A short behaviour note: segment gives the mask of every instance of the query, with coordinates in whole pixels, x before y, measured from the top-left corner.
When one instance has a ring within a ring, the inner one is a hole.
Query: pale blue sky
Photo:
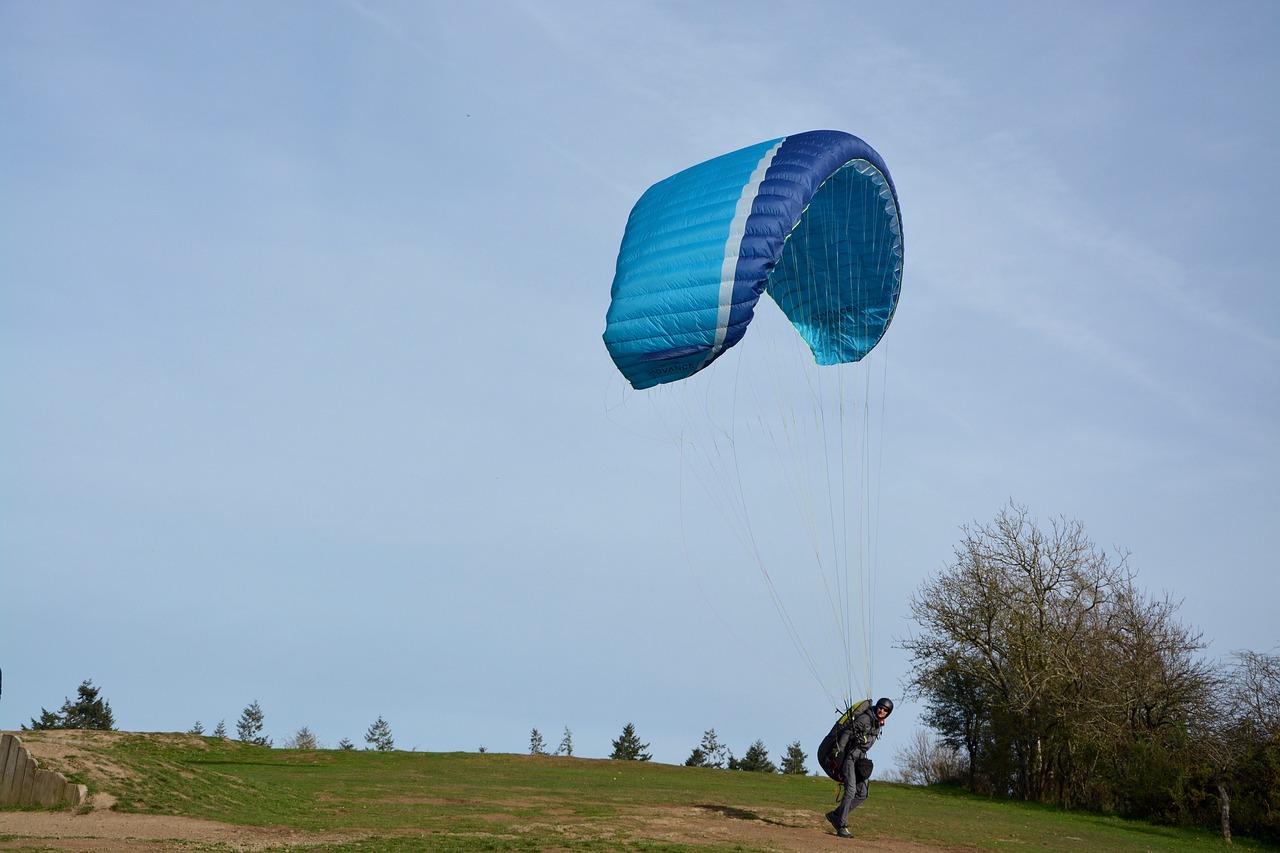
[[[831,710],[742,646],[702,600],[685,551],[713,547],[681,513],[675,452],[622,430],[606,409],[619,381],[600,340],[617,246],[631,205],[649,184],[715,154],[790,133],[828,127],[860,135],[884,156],[899,189],[907,242],[902,302],[889,334],[878,558],[876,692],[900,697],[908,594],[951,559],[962,525],[988,521],[1012,498],[1039,518],[1076,517],[1100,546],[1127,549],[1145,587],[1184,600],[1181,618],[1204,631],[1211,656],[1280,644],[1280,202],[1280,6],[1272,2],[1188,3],[994,3],[678,2],[0,2],[0,728],[15,728],[94,678],[127,730],[178,730],[235,719],[256,698],[277,743],[305,724],[330,746],[385,716],[403,749],[525,751],[534,725],[555,745],[567,725],[580,755],[602,757],[629,720],[660,761],[681,762],[709,727],[739,754],[760,737],[775,755],[799,738],[811,754]],[[712,589],[715,610],[749,621],[777,619],[753,576]],[[910,733],[917,708],[905,701],[881,748],[885,764]]]

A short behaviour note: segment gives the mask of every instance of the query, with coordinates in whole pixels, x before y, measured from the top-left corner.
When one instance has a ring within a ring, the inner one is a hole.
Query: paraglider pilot
[[[888,698],[881,698],[871,707],[858,714],[841,732],[837,741],[838,753],[841,757],[841,781],[844,786],[840,806],[825,815],[835,830],[836,835],[843,838],[853,837],[846,827],[849,813],[863,803],[868,797],[868,786],[873,764],[865,755],[876,741],[887,718],[893,709],[893,702]]]

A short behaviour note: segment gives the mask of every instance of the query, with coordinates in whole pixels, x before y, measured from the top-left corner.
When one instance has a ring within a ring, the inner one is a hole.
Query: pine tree
[[[77,690],[77,700],[73,703],[69,698],[65,700],[59,713],[54,713],[42,708],[39,720],[32,719],[30,728],[34,730],[51,729],[71,729],[114,730],[114,719],[110,704],[99,697],[100,689],[93,687],[91,680],[84,680]]]
[[[60,716],[56,713],[43,708],[39,719],[31,718],[29,726],[25,725],[20,726],[24,730],[45,730],[63,728]]]
[[[609,758],[623,760],[650,761],[652,757],[647,751],[649,744],[640,742],[632,723],[626,723],[620,738],[612,741],[613,752]]]
[[[65,728],[78,729],[114,730],[113,714],[109,703],[99,697],[99,689],[92,686],[91,680],[85,680],[77,690],[78,697],[75,703],[68,701],[64,702],[62,712]]]
[[[538,729],[535,727],[531,729],[530,738],[530,754],[535,755],[546,755],[543,737]]]
[[[204,730],[203,725],[201,721],[197,720],[188,733],[196,735],[204,735]]]
[[[704,732],[703,738],[700,746],[695,748],[686,762],[686,766],[693,766],[722,769],[726,767],[732,756],[727,747],[719,742],[714,728]]]
[[[777,768],[769,758],[767,750],[762,740],[757,740],[749,748],[743,759],[737,764],[737,769],[750,772],[777,773]]]
[[[349,738],[343,737],[338,744],[338,748],[341,750],[355,750],[355,745],[351,742]]]
[[[238,738],[243,742],[268,747],[272,746],[270,738],[261,735],[264,719],[264,713],[255,698],[243,711],[237,725]]]
[[[394,741],[390,726],[380,715],[366,732],[365,740],[372,746],[368,747],[377,751],[390,751],[394,749]]]
[[[562,755],[570,757],[573,755],[572,736],[571,730],[566,726],[562,740],[555,752],[556,755]]]
[[[805,775],[807,771],[806,764],[807,756],[802,750],[800,742],[796,741],[788,746],[786,756],[782,759],[781,772],[787,775]]]
[[[220,720],[212,735],[214,737],[226,739],[227,737],[227,731],[225,725],[225,720]]]

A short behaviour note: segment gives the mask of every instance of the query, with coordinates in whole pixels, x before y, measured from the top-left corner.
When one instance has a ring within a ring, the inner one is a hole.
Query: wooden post
[[[14,782],[18,769],[17,759],[19,752],[20,743],[14,735],[5,734],[0,741],[0,804],[8,804],[15,801],[10,799],[10,794],[14,787]]]
[[[0,739],[0,805],[33,805],[56,806],[64,804],[79,805],[87,799],[87,786],[69,783],[61,773],[49,770],[40,769],[38,761],[28,753],[18,737],[6,733]]]

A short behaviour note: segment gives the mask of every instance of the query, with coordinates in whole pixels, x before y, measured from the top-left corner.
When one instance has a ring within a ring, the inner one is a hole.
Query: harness
[[[853,723],[857,717],[871,707],[871,700],[867,699],[854,704],[843,712],[826,736],[821,742],[817,752],[817,759],[824,773],[837,782],[837,802],[843,797],[845,788],[850,784],[856,786],[870,778],[873,770],[873,762],[864,755],[854,761],[854,780],[846,780],[843,771],[845,757],[849,749],[849,742],[853,735]]]

